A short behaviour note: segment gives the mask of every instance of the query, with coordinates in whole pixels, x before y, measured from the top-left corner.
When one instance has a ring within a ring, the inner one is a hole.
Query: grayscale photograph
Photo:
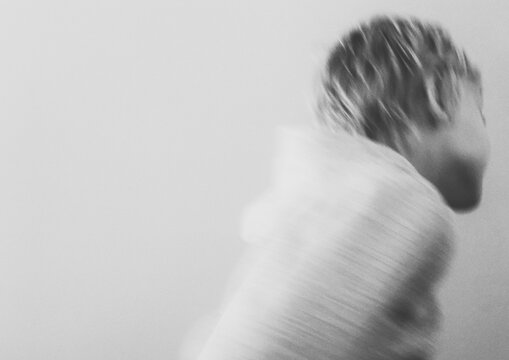
[[[509,110],[509,6],[502,1],[306,0],[302,1],[162,0],[47,1],[25,0],[0,3],[0,160],[0,360],[509,360],[509,168],[508,164]]]

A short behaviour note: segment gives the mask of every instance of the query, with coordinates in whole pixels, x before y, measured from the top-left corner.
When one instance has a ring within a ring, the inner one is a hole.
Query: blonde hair
[[[432,126],[436,126],[439,121],[447,120],[457,99],[460,79],[467,79],[481,87],[480,72],[471,64],[464,51],[456,47],[447,33],[439,26],[422,22],[414,18],[380,16],[362,24],[344,36],[330,53],[321,80],[317,106],[317,118],[320,124],[333,131],[342,130],[363,135],[373,140],[392,145],[400,143],[403,133],[414,130],[417,120],[424,118]],[[426,116],[413,116],[419,113]]]

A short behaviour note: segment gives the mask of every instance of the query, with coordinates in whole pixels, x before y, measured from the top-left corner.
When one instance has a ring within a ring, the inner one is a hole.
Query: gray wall
[[[440,360],[508,359],[509,355],[509,223],[505,214],[509,203],[507,160],[509,72],[507,68],[509,30],[506,5],[501,1],[384,1],[383,7],[376,1],[300,1],[282,0],[238,1],[36,1],[3,2],[0,6],[0,165],[0,359],[175,359],[185,334],[197,320],[217,307],[229,274],[243,247],[238,235],[241,209],[267,186],[275,125],[309,121],[314,76],[329,47],[342,31],[369,15],[378,11],[411,14],[443,23],[482,68],[485,81],[485,109],[493,145],[491,164],[487,175],[484,201],[478,212],[458,217],[458,240],[455,260],[440,294],[446,318]]]

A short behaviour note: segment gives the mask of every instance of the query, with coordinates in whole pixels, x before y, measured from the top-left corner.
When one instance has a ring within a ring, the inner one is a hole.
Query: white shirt
[[[203,360],[367,360],[430,359],[434,351],[440,315],[435,299],[435,288],[450,260],[453,234],[452,213],[434,186],[421,176],[406,159],[391,149],[362,137],[345,133],[327,134],[312,129],[280,128],[278,134],[278,154],[274,163],[274,177],[270,189],[247,210],[243,227],[243,237],[250,245],[251,261],[246,266],[240,284],[227,300],[219,321],[199,358]]]

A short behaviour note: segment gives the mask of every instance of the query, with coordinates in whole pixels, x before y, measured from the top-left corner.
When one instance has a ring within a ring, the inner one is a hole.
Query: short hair
[[[448,34],[440,26],[423,22],[415,18],[377,16],[367,23],[363,23],[344,36],[329,54],[321,80],[317,106],[317,118],[320,124],[333,131],[340,129],[363,135],[373,140],[391,145],[398,144],[405,132],[415,129],[416,122],[423,118],[433,127],[440,121],[449,119],[459,93],[459,80],[466,79],[481,87],[481,80],[479,71],[469,60],[463,50],[456,47]],[[414,116],[420,113],[426,116]]]

